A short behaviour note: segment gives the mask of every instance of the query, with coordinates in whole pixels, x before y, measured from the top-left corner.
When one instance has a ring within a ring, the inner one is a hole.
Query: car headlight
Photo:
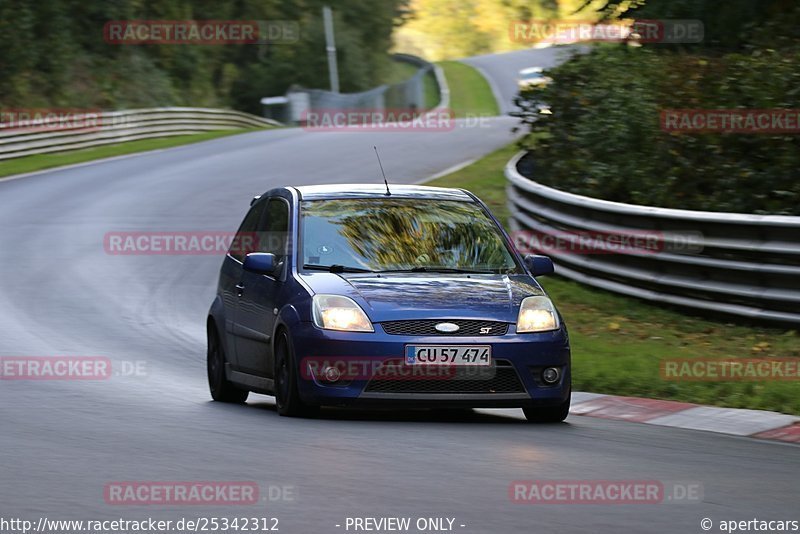
[[[544,296],[533,296],[523,299],[521,304],[516,329],[517,333],[536,332],[541,332],[559,329],[559,320],[555,308],[550,299]]]
[[[313,298],[312,310],[313,320],[316,326],[325,329],[332,330],[358,332],[375,332],[372,324],[363,310],[351,299],[347,297],[336,295],[317,294]]]

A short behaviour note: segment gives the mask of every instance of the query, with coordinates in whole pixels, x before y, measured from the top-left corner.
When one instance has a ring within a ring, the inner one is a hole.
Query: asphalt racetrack
[[[271,397],[252,395],[246,407],[211,403],[205,377],[205,315],[214,293],[221,256],[109,255],[103,248],[104,235],[116,231],[234,231],[254,196],[278,185],[381,181],[372,146],[378,145],[391,182],[413,183],[510,143],[513,118],[489,119],[480,127],[461,125],[450,132],[318,133],[295,128],[258,132],[0,182],[0,280],[0,356],[98,355],[112,360],[115,376],[101,381],[0,381],[0,518],[125,519],[240,516],[278,518],[280,532],[304,534],[345,532],[347,517],[452,518],[454,531],[466,533],[592,533],[702,532],[699,521],[733,519],[796,520],[800,447],[716,434],[570,416],[563,425],[528,426],[516,410],[482,410],[467,414],[325,410],[318,420],[279,418]],[[702,488],[700,502],[621,505],[539,505],[514,503],[508,491],[515,480],[638,480]],[[254,481],[260,487],[259,502],[246,506],[123,506],[107,503],[103,490],[117,481]],[[517,69],[533,65],[552,50],[540,50],[523,57],[479,59],[498,87],[509,88]]]

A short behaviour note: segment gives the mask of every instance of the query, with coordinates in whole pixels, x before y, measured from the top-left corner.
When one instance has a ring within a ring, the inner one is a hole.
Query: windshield
[[[472,202],[408,199],[361,198],[313,201],[302,202],[300,264],[308,269],[332,267],[336,270],[398,271],[517,272],[518,268],[516,261],[506,246],[496,225],[478,205]]]

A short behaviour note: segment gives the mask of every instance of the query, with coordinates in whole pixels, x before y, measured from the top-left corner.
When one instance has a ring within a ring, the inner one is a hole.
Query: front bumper
[[[380,324],[375,324],[375,333],[336,332],[321,329],[310,323],[299,323],[291,331],[299,379],[299,393],[304,402],[317,405],[364,405],[423,408],[474,407],[533,407],[558,405],[569,399],[571,379],[569,340],[564,327],[557,331],[533,334],[516,334],[513,323],[503,336],[412,336],[387,334]],[[408,344],[491,345],[494,366],[489,377],[471,376],[465,379],[459,374],[450,380],[446,378],[433,381],[417,377],[389,380],[361,375],[337,384],[327,383],[307,367],[308,359],[338,361],[353,359],[385,364],[400,363]],[[541,372],[546,366],[560,369],[560,379],[556,384],[548,385],[541,380]]]

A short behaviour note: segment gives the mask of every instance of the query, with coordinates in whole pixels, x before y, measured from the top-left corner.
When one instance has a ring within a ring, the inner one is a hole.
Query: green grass
[[[472,67],[456,61],[443,61],[437,64],[443,69],[450,91],[450,106],[456,117],[462,118],[468,116],[496,116],[500,114],[498,104],[488,83],[481,73]]]
[[[506,204],[505,181],[502,169],[508,161],[518,150],[516,146],[512,145],[496,151],[474,163],[456,172],[425,183],[425,185],[431,186],[464,188],[477,194],[489,207],[494,215],[505,224],[510,214]]]
[[[438,85],[434,71],[429,71],[423,80],[424,85],[425,105],[426,109],[431,109],[439,105],[440,99],[440,95]]]
[[[659,361],[669,358],[800,358],[800,335],[795,331],[723,322],[697,317],[681,311],[617,295],[554,276],[539,279],[559,308],[569,327],[573,354],[573,377],[575,390],[676,400],[729,407],[763,409],[800,415],[800,381],[737,382],[712,382],[666,381],[660,377]],[[507,221],[509,213],[506,207],[505,182],[502,169],[518,148],[511,146],[497,151],[466,168],[426,184],[447,187],[463,187],[483,198],[501,221]]]
[[[238,129],[207,132],[198,134],[140,140],[60,153],[35,155],[17,158],[0,162],[0,178],[12,175],[37,171],[55,167],[80,163],[110,157],[179,146],[257,130],[251,129]]]
[[[406,81],[414,76],[420,68],[419,66],[403,61],[391,61],[389,68],[385,76],[382,76],[384,84],[391,85],[401,83]]]
[[[406,81],[413,77],[418,71],[419,67],[410,63],[402,61],[392,61],[390,69],[384,79],[383,83],[391,85],[401,83]],[[424,108],[429,109],[436,107],[439,104],[440,96],[434,72],[430,71],[423,79],[424,99],[425,97]]]

